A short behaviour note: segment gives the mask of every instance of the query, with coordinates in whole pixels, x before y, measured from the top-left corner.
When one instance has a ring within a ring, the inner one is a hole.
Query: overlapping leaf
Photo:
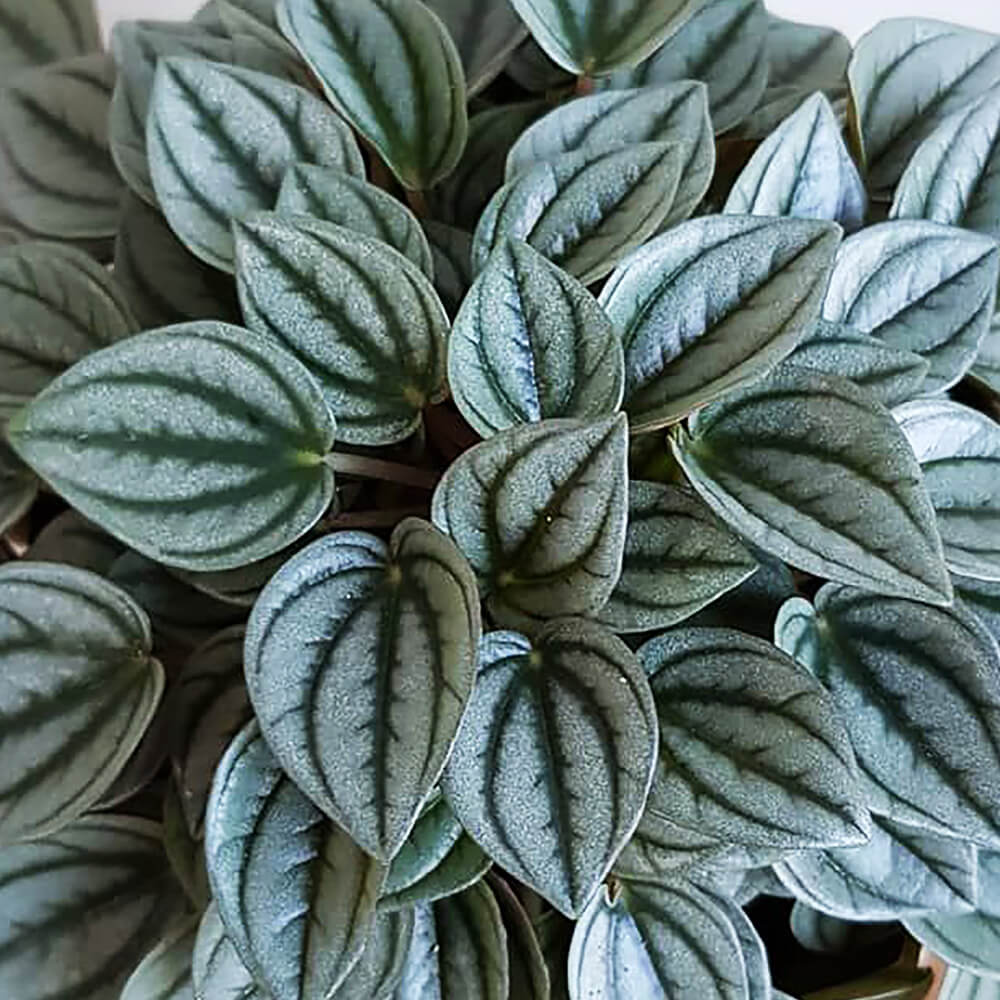
[[[488,881],[501,913],[507,936],[507,944],[510,996],[530,1000],[547,1000],[551,995],[550,979],[539,940],[531,921],[517,895],[507,882],[498,875],[490,875]]]
[[[450,317],[455,315],[474,278],[471,261],[472,238],[470,234],[454,226],[429,220],[423,223],[423,229],[428,238],[434,263],[435,288]]]
[[[193,950],[192,961],[192,976],[195,1000],[272,1000],[255,982],[253,977],[244,965],[226,932],[221,919],[217,903],[213,901],[206,908],[200,922]]]
[[[21,0],[0,0],[0,78],[9,79],[19,69],[40,65],[101,49],[101,36],[94,0],[64,0],[60,3],[26,4]]]
[[[796,22],[770,14],[768,18],[767,46],[769,67],[768,89],[792,85],[803,88],[824,89],[845,84],[847,71],[852,52],[851,44],[843,34],[831,27]]]
[[[1000,978],[991,978],[980,976],[966,970],[955,967],[948,967],[943,978],[938,1000],[997,1000],[1000,996]]]
[[[25,555],[26,559],[39,562],[57,562],[83,569],[105,576],[112,565],[125,549],[123,545],[74,510],[67,510],[55,517],[38,533]]]
[[[945,914],[911,918],[904,921],[905,928],[919,941],[950,965],[993,980],[1000,980],[1000,918],[978,913],[954,916]]]
[[[748,1000],[774,1000],[768,956],[765,945],[752,922],[738,903],[728,896],[715,894],[714,901],[729,919],[735,929],[746,971]]]
[[[360,958],[334,993],[331,1000],[391,1000],[403,974],[404,966],[413,936],[415,918],[413,909],[385,911],[379,910],[376,914],[374,926]]]
[[[6,442],[0,439],[0,535],[12,526],[29,510],[37,495],[39,483],[37,478],[9,447]]]
[[[473,839],[463,832],[459,836],[443,859],[433,869],[416,881],[392,893],[382,895],[379,900],[379,908],[383,913],[410,910],[416,906],[441,900],[458,894],[478,883],[492,866],[492,860]]]
[[[416,883],[440,865],[462,835],[462,827],[449,805],[440,792],[433,792],[425,804],[418,818],[400,849],[392,860],[383,888],[383,895],[398,892]]]
[[[191,975],[192,955],[199,919],[195,917],[181,922],[154,947],[136,968],[126,983],[121,995],[121,1000],[194,1000],[194,989]]]

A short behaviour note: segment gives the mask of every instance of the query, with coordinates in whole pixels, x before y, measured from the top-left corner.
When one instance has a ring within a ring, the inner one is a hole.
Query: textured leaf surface
[[[596,418],[615,411],[620,404],[624,385],[624,363],[620,337],[587,288],[522,241],[510,240],[495,248],[461,307],[448,341],[448,380],[457,406],[473,428],[485,438],[512,426],[558,417]]]
[[[271,1000],[258,985],[242,961],[226,932],[220,916],[217,902],[211,901],[200,920],[192,957],[192,976],[196,1000]]]
[[[333,442],[333,418],[306,369],[271,342],[240,328],[205,321],[139,334],[86,357],[49,386],[13,419],[8,429],[14,449],[79,511],[148,557],[165,564],[193,569],[220,569],[243,565],[279,550],[311,527],[328,506],[333,490],[332,473],[321,461]]]
[[[901,220],[873,226],[847,239],[840,248],[824,305],[824,317],[831,321],[849,324],[893,346],[919,353],[929,361],[930,369],[923,390],[935,393],[951,386],[969,369],[989,328],[995,302],[1000,254],[993,239],[932,222]]]
[[[1000,980],[1000,918],[984,916],[981,912],[958,916],[936,915],[908,919],[904,921],[905,928],[919,941],[948,964],[991,979],[995,981]]]
[[[0,0],[0,76],[7,79],[20,69],[49,63],[57,60],[98,50],[102,44],[96,8],[92,0],[65,0],[61,2],[26,6],[22,0]]]
[[[444,24],[430,8],[413,0],[286,0],[279,9],[280,25],[318,77],[334,106],[375,148],[405,188],[427,189],[451,172],[461,155],[467,136],[466,91],[461,58]]]
[[[396,892],[379,897],[379,909],[386,912],[411,909],[416,906],[450,897],[467,889],[480,881],[492,865],[492,861],[472,838],[463,832],[439,864],[418,880]]]
[[[939,995],[939,1000],[997,1000],[1000,996],[1000,979],[979,976],[964,969],[951,967],[946,970]]]
[[[378,910],[373,929],[360,958],[334,993],[332,1000],[390,1000],[403,974],[404,965],[413,935],[415,919],[412,909],[388,912]]]
[[[431,872],[445,859],[462,834],[462,826],[441,793],[436,791],[431,794],[402,846],[393,859],[383,886],[383,895],[398,892],[412,885]]]
[[[635,828],[644,805],[656,758],[656,727],[653,700],[641,668],[625,644],[598,625],[580,620],[564,620],[548,624],[532,642],[516,632],[491,632],[481,641],[478,679],[441,787],[465,828],[502,867],[572,917],[580,914]],[[534,790],[525,798],[525,785]]]
[[[740,905],[732,899],[725,896],[715,895],[714,900],[730,921],[735,929],[746,971],[748,1000],[774,1000],[770,970],[766,948],[754,925]]]
[[[273,336],[303,362],[317,381],[332,411],[336,413],[338,438],[353,444],[383,445],[406,438],[420,423],[422,409],[443,394],[447,316],[429,281],[414,264],[378,240],[345,228],[298,215],[290,217],[261,212],[234,223],[237,279],[246,324],[265,336]]]
[[[7,843],[23,837],[36,837],[58,830],[93,806],[111,784],[139,742],[164,690],[163,667],[150,656],[151,642],[148,618],[126,594],[91,573],[66,566],[21,561],[0,566],[0,741],[4,757],[4,775],[0,788],[0,841]]]
[[[246,640],[246,674],[250,695],[265,735],[283,765],[324,812],[340,821],[364,848],[388,861],[400,849],[446,760],[472,686],[481,617],[473,574],[452,542],[425,522],[410,518],[396,527],[390,545],[362,532],[338,532],[313,543],[287,563],[265,588],[251,616]]]
[[[161,61],[157,69],[147,128],[148,153],[155,194],[171,227],[191,252],[213,266],[230,272],[234,266],[230,221],[254,211],[273,208],[286,168],[301,161],[341,167],[355,174],[363,173],[363,161],[350,129],[320,99],[298,87],[265,74],[202,60],[173,57]]]
[[[768,20],[767,48],[769,65],[768,88],[796,85],[803,88],[821,89],[845,84],[848,65],[852,54],[851,44],[845,36],[833,28],[812,24],[800,23],[770,14]]]
[[[373,925],[378,894],[386,869],[365,853],[302,794],[276,761],[254,721],[244,728],[230,746],[218,768],[206,814],[205,845],[210,880],[225,932],[246,966],[276,1000],[303,1000],[326,997],[341,983],[360,956]]]
[[[121,1000],[194,1000],[194,990],[191,974],[192,955],[198,923],[196,916],[182,922],[156,945],[136,968],[129,978],[121,995]]]
[[[653,430],[676,421],[694,409],[731,390],[756,380],[787,355],[810,331],[818,315],[840,235],[839,227],[825,222],[785,219],[710,216],[690,221],[653,240],[626,258],[604,286],[599,300],[624,339],[626,379],[625,404],[634,432]]]
[[[29,510],[35,499],[39,484],[35,476],[1,438],[0,441],[0,535],[18,521]]]
[[[432,498],[433,522],[450,534],[475,570],[481,591],[494,618],[521,620],[594,613],[606,602],[620,575],[627,519],[626,420],[621,415],[590,423],[559,419],[510,429],[465,452],[446,472]]]
[[[863,390],[838,377],[790,369],[721,402],[694,417],[691,437],[685,436],[674,451],[696,489],[719,514],[756,545],[799,568],[833,580],[936,603],[949,603],[951,592],[932,507],[911,449],[890,415]]]

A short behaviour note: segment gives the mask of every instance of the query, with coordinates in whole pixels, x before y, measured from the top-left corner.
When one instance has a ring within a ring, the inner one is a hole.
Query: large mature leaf
[[[57,60],[98,50],[101,46],[100,28],[94,0],[67,0],[38,4],[25,4],[23,0],[0,0],[0,79],[7,80],[19,69],[46,64]]]
[[[624,381],[624,362],[620,337],[594,298],[582,284],[524,242],[510,239],[494,250],[458,312],[448,343],[448,380],[457,406],[473,428],[486,438],[511,426],[557,417],[596,418],[616,411],[621,403]]]
[[[805,101],[761,143],[731,189],[724,211],[728,213],[824,219],[839,223],[849,232],[860,228],[864,220],[866,197],[864,186],[842,138],[840,126],[826,97],[820,92]]]
[[[944,390],[959,380],[972,364],[991,323],[996,295],[1000,252],[994,239],[933,222],[902,220],[875,225],[847,239],[840,248],[824,305],[825,319],[848,324],[893,346],[919,353],[931,363],[924,387],[928,393]]]
[[[223,925],[217,903],[213,901],[207,907],[201,919],[192,955],[192,972],[195,1000],[272,1000],[256,982],[241,960]]]
[[[681,622],[724,593],[737,586],[757,570],[757,562],[740,541],[691,492],[675,486],[632,480],[629,487],[629,513],[621,578],[597,617],[616,632],[625,633],[667,628]]]
[[[433,279],[434,271],[430,247],[416,217],[400,202],[388,193],[343,169],[306,164],[296,164],[285,174],[275,208],[279,214],[303,214],[350,229],[388,244],[416,265],[429,279]]]
[[[570,614],[594,614],[606,602],[620,575],[627,519],[626,420],[622,415],[588,423],[571,420],[554,420],[510,429],[465,452],[447,471],[433,496],[432,520],[455,539],[472,565],[491,613],[497,620],[521,622]]]
[[[182,908],[162,848],[160,826],[143,819],[107,814],[88,816],[60,832],[5,848],[0,855],[0,994],[19,1000],[117,1000],[127,977]]]
[[[1000,643],[1000,581],[987,581],[964,577],[954,576],[953,581],[956,595],[984,624],[996,640]]]
[[[12,420],[7,431],[15,450],[78,510],[143,554],[164,564],[193,569],[222,569],[242,565],[276,552],[305,532],[324,512],[333,494],[333,474],[322,462],[335,436],[332,416],[306,368],[272,342],[237,327],[203,321],[139,334],[86,357],[54,382]]]
[[[894,413],[920,464],[925,484],[935,510],[944,548],[945,560],[953,574],[1000,581],[1000,427],[988,417],[967,407],[946,400],[926,399],[913,401],[897,408]]]
[[[917,147],[943,120],[962,110],[1000,80],[1000,37],[928,19],[900,18],[884,20],[858,41],[849,69],[849,78],[869,187],[876,194],[892,190]]]
[[[849,731],[859,766],[867,781],[867,797],[873,810],[894,820],[989,845],[1000,844],[1000,806],[995,793],[995,772],[1000,763],[1000,651],[984,625],[964,607],[945,609],[832,585],[822,588],[816,599],[817,616],[803,599],[793,599],[783,608],[775,629],[779,645],[808,665],[832,694]]]
[[[978,912],[959,916],[940,914],[904,919],[905,928],[919,941],[950,965],[996,981],[1000,979],[1000,917],[989,916]]]
[[[974,973],[955,967],[949,967],[946,971],[937,1000],[1000,1000],[1000,978],[978,976]]]
[[[128,980],[122,992],[120,1000],[194,1000],[194,990],[191,973],[192,955],[199,921],[197,916],[186,919],[165,935],[136,968]]]
[[[482,639],[476,685],[441,787],[464,827],[501,866],[569,916],[579,916],[639,821],[656,760],[656,726],[653,700],[639,664],[623,642],[595,623],[571,619],[550,623],[531,641],[516,632],[492,632]],[[534,790],[530,797],[523,796],[526,784]]]
[[[320,1000],[330,995],[357,961],[373,926],[377,897],[386,869],[360,849],[344,831],[322,814],[286,775],[253,722],[238,734],[218,767],[206,815],[205,845],[209,876],[225,931],[245,965],[276,1000]]]
[[[353,444],[383,445],[408,437],[419,426],[423,407],[440,400],[444,390],[447,316],[429,281],[419,268],[383,242],[342,227],[299,215],[288,217],[275,213],[257,213],[234,223],[237,281],[244,314],[249,327],[286,345],[316,379],[332,411],[336,413],[338,438]]]
[[[159,61],[146,131],[151,174],[157,198],[173,230],[192,253],[221,270],[232,270],[233,244],[230,221],[255,210],[272,209],[287,168],[300,161],[336,166],[357,174],[364,173],[360,152],[348,127],[322,101],[305,90],[262,73],[196,59],[173,57]]]
[[[373,929],[360,958],[334,993],[331,1000],[390,1000],[403,975],[405,961],[413,936],[415,918],[413,909],[392,911],[378,910]]]
[[[54,244],[29,242],[0,250],[0,417],[12,414],[57,375],[86,354],[136,332],[137,325],[124,295],[104,268],[82,251]]]
[[[666,84],[602,93],[572,101],[557,108],[523,132],[507,156],[506,179],[511,180],[536,164],[568,152],[586,149],[592,157],[631,144],[652,141],[672,141],[683,147],[685,153],[680,178],[669,213],[661,225],[665,228],[690,216],[705,194],[712,177],[715,164],[715,148],[705,85],[696,81],[682,80]]]
[[[39,482],[37,478],[9,447],[4,440],[0,437],[0,534],[4,533],[19,520],[31,507],[38,492]]]
[[[279,8],[279,20],[284,31],[316,74],[333,104],[375,149],[406,188],[427,189],[449,174],[460,158],[467,136],[466,91],[461,58],[444,24],[433,11],[418,0],[285,0]]]
[[[0,208],[15,222],[33,233],[62,239],[107,237],[115,233],[122,184],[109,153],[107,119],[114,78],[114,63],[109,56],[98,54],[74,58],[20,74],[0,91]]]
[[[840,235],[840,228],[829,222],[715,215],[692,220],[655,239],[626,258],[605,285],[599,300],[624,338],[626,375],[625,404],[634,432],[653,430],[677,421],[696,408],[763,375],[787,355],[811,330],[819,313]]]
[[[707,85],[711,118],[716,133],[725,132],[739,124],[754,108],[764,91],[768,76],[768,18],[762,0],[700,0],[687,19],[677,19],[677,29],[653,55],[634,69],[615,73],[610,80],[612,87],[631,87],[690,79],[703,81]]]
[[[935,517],[915,456],[889,413],[863,390],[844,379],[790,368],[699,413],[691,422],[691,435],[683,434],[673,450],[697,490],[720,515],[755,544],[795,566],[828,579],[939,604],[951,602],[951,586],[942,557]]]
[[[150,655],[151,639],[147,617],[126,594],[92,574],[72,567],[22,561],[0,565],[0,741],[4,762],[0,794],[0,843],[57,831],[93,806],[115,779],[144,733],[164,689],[164,669]]]
[[[748,1000],[747,971],[736,930],[724,909],[707,893],[688,882],[663,885],[639,882],[624,882],[613,900],[604,886],[594,896],[574,931],[569,957],[569,993],[571,1000],[629,1000],[640,997],[686,1000],[695,996],[709,1000]]]
[[[522,239],[587,285],[611,271],[620,259],[654,233],[669,213],[681,174],[685,150],[675,143],[645,142],[610,150],[595,157],[587,149],[566,153],[537,164],[502,187],[491,200],[478,223],[474,237],[472,255],[474,270],[482,270],[491,251],[508,238]]]
[[[480,612],[473,574],[453,543],[427,523],[411,518],[397,526],[389,545],[363,532],[339,532],[322,538],[291,559],[264,589],[248,624],[245,666],[250,695],[264,732],[280,761],[303,789],[327,814],[341,822],[365,849],[387,860],[399,851],[448,756],[473,683],[476,647],[480,632]]]
[[[386,912],[411,909],[415,906],[449,897],[466,890],[480,881],[492,866],[492,861],[472,838],[463,832],[439,864],[418,880],[394,893],[382,895],[379,900],[379,910]]]

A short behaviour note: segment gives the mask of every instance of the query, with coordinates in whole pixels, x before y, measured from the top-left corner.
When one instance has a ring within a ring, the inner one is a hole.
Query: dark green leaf
[[[567,89],[572,86],[574,77],[567,71],[553,62],[530,34],[514,53],[505,68],[505,73],[523,89],[531,93],[540,94]]]
[[[987,916],[981,912],[955,916],[945,914],[911,918],[903,921],[906,929],[924,945],[948,964],[994,980],[1000,980],[1000,918]]]
[[[223,926],[217,903],[213,901],[209,904],[202,917],[197,934],[192,959],[192,975],[196,1000],[272,1000],[254,981],[253,977],[244,965]]]
[[[450,897],[467,889],[480,881],[492,865],[492,861],[472,838],[463,832],[439,864],[420,879],[394,893],[380,897],[379,909],[385,911],[395,911]]]
[[[26,559],[38,562],[57,562],[89,570],[99,575],[106,575],[114,561],[123,553],[124,547],[115,539],[102,531],[75,511],[67,510],[52,520],[37,536],[25,555]]]
[[[543,953],[533,925],[517,895],[507,882],[499,876],[491,873],[487,879],[501,913],[507,936],[507,946],[510,996],[523,1000],[549,1000],[551,995],[550,980]]]
[[[64,0],[57,2],[33,4],[18,0],[0,0],[0,79],[7,80],[13,77],[17,70],[33,66],[40,66],[57,60],[98,50],[101,46],[100,28],[94,0]]]
[[[402,846],[392,860],[383,889],[383,895],[399,892],[413,885],[437,868],[456,844],[463,832],[461,824],[440,792],[435,791],[430,796]]]
[[[435,288],[449,315],[454,317],[474,278],[471,260],[472,238],[470,234],[456,227],[428,220],[423,223],[423,228],[430,244],[434,264]]]
[[[187,897],[200,913],[211,900],[202,841],[194,839],[189,830],[183,812],[180,794],[174,781],[167,780],[163,811],[163,833],[164,849],[173,872]]]
[[[415,920],[413,909],[386,912],[377,912],[373,930],[358,961],[332,996],[330,1000],[390,1000],[403,974],[405,960],[412,940]]]
[[[187,918],[165,935],[136,968],[125,985],[120,1000],[194,1000],[194,990],[191,974],[192,955],[198,924],[198,916]]]
[[[800,23],[769,14],[768,21],[767,48],[769,66],[768,89],[792,85],[802,88],[827,89],[845,84],[847,71],[852,52],[851,44],[843,34],[829,27]]]
[[[0,535],[7,531],[29,511],[37,495],[39,483],[33,472],[23,463],[2,438],[0,438]]]

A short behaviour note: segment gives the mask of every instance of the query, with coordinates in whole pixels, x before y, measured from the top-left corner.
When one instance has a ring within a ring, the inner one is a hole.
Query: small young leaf
[[[39,484],[37,477],[18,457],[4,440],[0,437],[0,534],[4,533],[29,511],[37,495]]]
[[[373,930],[359,959],[340,986],[333,993],[331,1000],[391,1000],[402,977],[407,954],[413,937],[415,918],[413,909],[386,911],[379,909],[376,914]]]
[[[335,107],[377,151],[405,188],[426,190],[450,173],[460,158],[467,136],[466,88],[460,55],[439,16],[418,0],[284,0],[277,12],[282,29],[311,67]]]
[[[625,417],[617,416],[590,423],[568,420],[547,421],[506,430],[464,453],[448,470],[435,491],[432,504],[432,520],[455,540],[472,565],[493,618],[521,623],[571,614],[592,615],[606,602],[620,575],[627,516],[627,434]]]
[[[473,574],[453,543],[427,523],[411,518],[398,525],[388,547],[374,536],[359,532],[339,532],[322,538],[291,559],[264,589],[251,617],[247,630],[245,666],[250,695],[265,735],[280,761],[310,798],[345,827],[365,849],[389,861],[402,846],[449,753],[472,686],[481,614]]]
[[[20,69],[47,64],[58,60],[99,50],[101,46],[101,34],[94,0],[70,0],[60,3],[25,4],[23,0],[0,0],[0,78],[7,82]]]
[[[223,569],[243,565],[282,549],[308,530],[324,513],[333,495],[333,474],[323,461],[334,440],[333,418],[306,368],[275,344],[249,331],[219,323],[202,322],[176,326],[136,335],[84,358],[54,382],[12,420],[7,431],[15,451],[79,511],[141,553],[166,565],[192,569]]]
[[[463,832],[461,824],[440,792],[434,791],[425,803],[419,816],[402,846],[392,860],[383,888],[383,896],[400,891],[414,884],[438,867],[458,841]]]
[[[691,435],[683,434],[673,450],[696,489],[717,513],[753,543],[793,565],[828,579],[937,604],[950,604],[952,590],[943,560],[935,516],[914,454],[890,414],[867,393],[845,379],[790,368],[699,413],[691,422]]]
[[[655,710],[648,684],[635,657],[621,641],[595,623],[568,619],[547,624],[532,642],[516,632],[490,632],[481,643],[476,685],[441,787],[464,827],[499,864],[569,916],[579,916],[634,830],[644,805],[656,758]],[[526,784],[534,790],[530,798],[523,795]]]
[[[422,408],[440,399],[444,389],[447,316],[428,279],[415,265],[384,243],[348,229],[299,215],[286,217],[275,213],[256,213],[234,224],[237,282],[247,326],[283,344],[311,371],[337,420],[337,438],[352,444],[383,445],[404,439],[420,425]]]
[[[211,901],[202,916],[194,945],[192,959],[192,976],[195,1000],[272,1000],[256,982],[240,958],[222,923],[217,902]]]
[[[963,915],[937,914],[906,919],[904,925],[909,933],[948,964],[994,981],[1000,980],[1000,918],[987,916],[979,912]]]
[[[472,838],[463,832],[439,864],[420,879],[394,893],[382,895],[379,900],[379,909],[386,912],[410,909],[416,906],[446,898],[461,892],[478,883],[492,866],[492,861]]]
[[[198,916],[184,920],[164,936],[158,944],[148,953],[129,978],[121,994],[120,1000],[194,1000],[194,990],[191,974],[192,955],[198,924]]]

